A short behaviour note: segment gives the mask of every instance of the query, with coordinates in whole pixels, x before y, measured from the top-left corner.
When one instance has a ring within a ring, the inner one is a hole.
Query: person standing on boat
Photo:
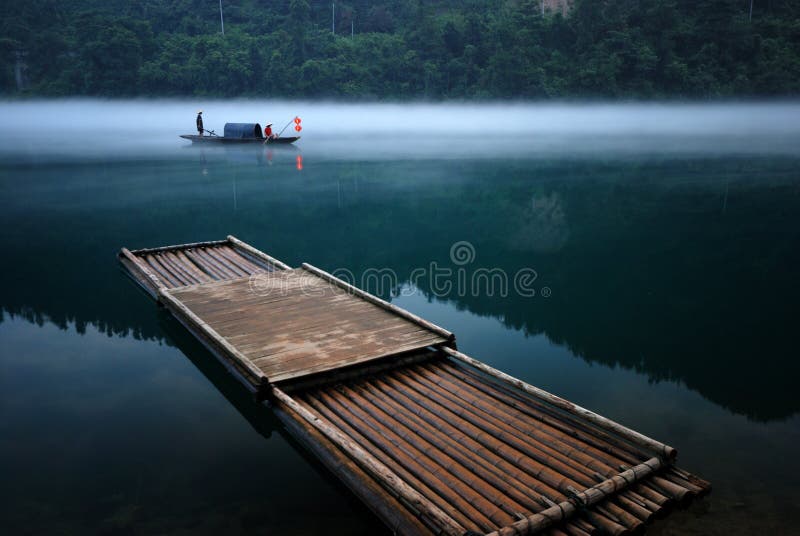
[[[264,129],[264,135],[266,139],[274,139],[275,137],[271,128],[272,124],[267,124]]]
[[[204,128],[202,116],[203,111],[201,110],[197,112],[196,124],[197,128],[199,135],[199,136],[203,136],[204,130]]]

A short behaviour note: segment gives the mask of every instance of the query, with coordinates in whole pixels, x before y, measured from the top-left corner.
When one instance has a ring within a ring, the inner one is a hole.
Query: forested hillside
[[[800,94],[800,3],[795,0],[753,0],[741,0],[575,0],[565,16],[557,7],[542,10],[542,0],[402,0],[381,3],[363,0],[336,1],[334,22],[331,1],[283,0],[223,0],[224,36],[221,32],[219,0],[28,0],[0,5],[0,93],[7,95],[100,95],[104,96],[169,95],[372,98],[389,99],[609,97],[614,98],[765,96]],[[548,0],[547,7],[567,3]]]

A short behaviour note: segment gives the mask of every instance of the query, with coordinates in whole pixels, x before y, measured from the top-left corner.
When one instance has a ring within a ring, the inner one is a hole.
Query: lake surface
[[[386,298],[457,333],[461,351],[678,448],[680,465],[715,484],[711,497],[654,525],[652,534],[795,534],[800,491],[797,319],[800,315],[800,105],[795,103],[727,105],[335,105],[330,103],[58,102],[0,102],[0,113],[11,125],[0,136],[0,469],[3,481],[0,520],[13,533],[184,533],[381,534],[386,530],[343,486],[286,434],[268,408],[255,403],[203,348],[123,274],[114,258],[118,250],[237,236],[293,266],[306,261],[327,270],[347,273]],[[297,149],[188,148],[176,134],[191,132],[198,106],[205,106],[206,127],[222,131],[223,119],[283,123],[300,114],[305,128]],[[464,288],[458,278],[484,268],[531,275],[525,292]],[[433,265],[451,271],[450,286],[417,274]],[[378,270],[395,275],[389,284],[363,277]]]

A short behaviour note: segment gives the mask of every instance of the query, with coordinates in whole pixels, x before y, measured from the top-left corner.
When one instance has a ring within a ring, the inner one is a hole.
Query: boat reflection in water
[[[192,144],[184,147],[184,149],[198,152],[201,165],[201,171],[202,175],[208,175],[210,167],[216,164],[222,165],[239,164],[251,165],[255,163],[257,167],[274,165],[280,167],[293,164],[297,170],[303,170],[303,157],[298,147],[290,145],[267,146],[263,145],[239,145],[211,146]],[[230,169],[226,169],[227,174]]]

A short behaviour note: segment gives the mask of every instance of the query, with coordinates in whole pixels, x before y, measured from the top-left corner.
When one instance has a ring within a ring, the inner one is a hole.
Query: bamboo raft
[[[453,333],[356,288],[307,263],[296,270],[230,235],[226,240],[120,252],[119,259],[134,280],[178,319],[259,399],[267,400],[285,426],[385,522],[392,532],[405,535],[507,536],[540,533],[552,535],[623,534],[639,533],[655,519],[711,490],[709,483],[674,466],[676,450],[585,409],[507,375],[458,351]]]

